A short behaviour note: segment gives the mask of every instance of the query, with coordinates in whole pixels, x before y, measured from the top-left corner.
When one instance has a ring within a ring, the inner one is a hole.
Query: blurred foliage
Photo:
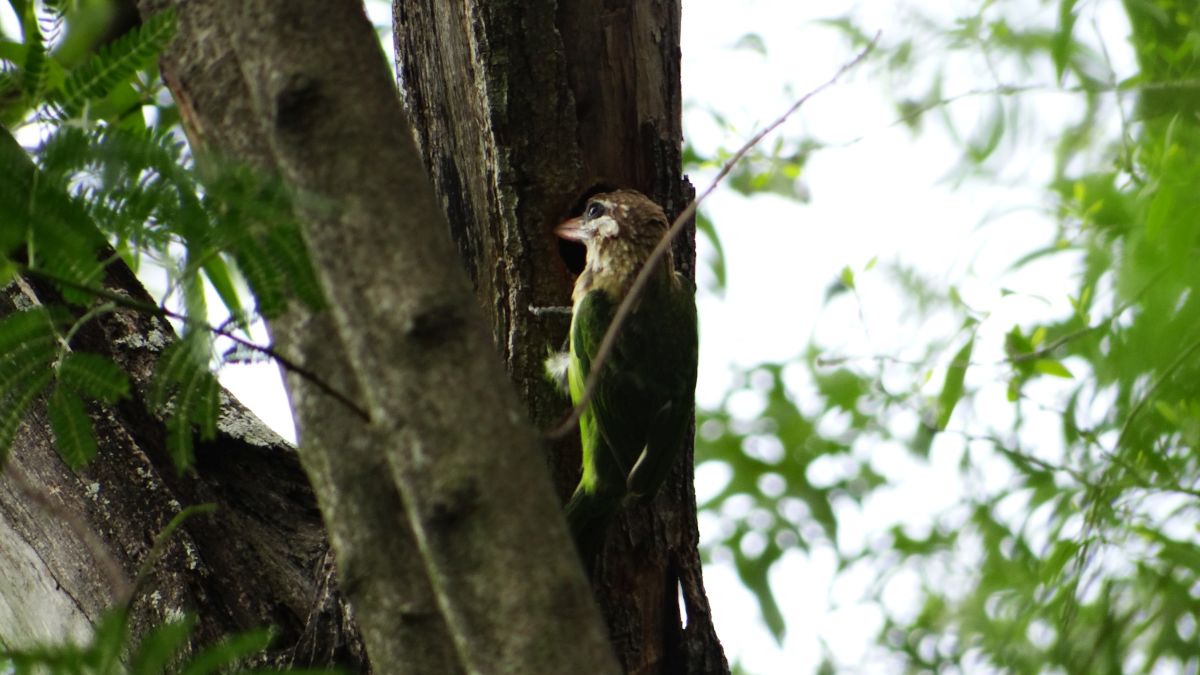
[[[1076,268],[1074,288],[1041,288],[1038,295],[1069,300],[1070,312],[1052,320],[1011,325],[999,349],[975,337],[990,314],[964,305],[956,290],[898,265],[882,265],[916,320],[940,315],[953,332],[929,337],[905,356],[849,360],[816,341],[794,362],[763,364],[740,373],[722,406],[698,412],[697,462],[727,468],[724,486],[700,506],[715,531],[705,551],[712,559],[729,560],[757,599],[766,625],[781,640],[787,627],[768,574],[790,550],[806,555],[816,546],[835,552],[839,573],[868,560],[876,578],[866,593],[885,618],[877,643],[909,672],[1194,672],[1200,665],[1200,268],[1200,5],[1189,0],[1125,0],[1138,73],[1118,79],[1098,31],[1081,32],[1102,3],[1054,0],[1054,25],[1030,25],[1020,3],[985,2],[952,21],[920,13],[887,33],[868,64],[895,102],[897,120],[918,136],[934,124],[958,142],[963,157],[947,178],[996,182],[1012,152],[1048,152],[1024,146],[1039,121],[1037,107],[1025,94],[1057,90],[1077,101],[1073,122],[1053,131],[1053,179],[1043,187],[1058,229],[1051,243],[1030,241],[1014,272],[1044,260]],[[958,448],[961,498],[926,530],[898,525],[865,548],[838,540],[841,515],[890,486],[872,467],[872,450],[897,443],[925,462],[933,445]],[[810,140],[790,140],[758,155],[729,184],[735,191],[789,193],[810,153],[837,151]],[[945,64],[959,58],[985,63],[974,89],[947,94]],[[917,580],[917,607],[899,608],[883,600],[883,589],[902,572]],[[823,22],[857,48],[867,44],[873,32],[850,16]],[[953,102],[967,97],[985,101],[986,113],[969,129],[947,111]],[[855,272],[847,267],[827,293],[826,302],[857,302]],[[991,371],[1007,382],[1007,403],[975,405]],[[699,230],[716,243],[719,284],[727,279],[718,228],[705,221]],[[722,161],[690,149],[691,171]],[[737,46],[765,54],[768,44],[749,35]],[[1030,421],[1048,411],[1058,420],[1057,430]]]
[[[166,425],[168,451],[181,474],[191,468],[194,437],[211,438],[216,432],[221,392],[212,369],[228,359],[245,360],[244,353],[217,354],[218,336],[250,349],[249,328],[253,319],[278,314],[292,297],[316,308],[324,301],[285,190],[278,180],[209,157],[193,158],[179,124],[179,111],[159,78],[157,56],[176,31],[172,8],[138,20],[135,8],[101,0],[51,1],[9,0],[16,34],[0,34],[0,286],[20,277],[56,291],[62,302],[24,307],[0,319],[0,469],[17,431],[35,401],[43,397],[56,448],[67,465],[78,471],[98,453],[91,415],[133,394],[129,375],[108,356],[82,351],[74,338],[86,324],[117,310],[131,310],[178,321],[183,335],[173,342],[147,335],[149,344],[163,348],[147,391],[135,392]],[[102,673],[227,672],[266,649],[272,636],[266,630],[232,636],[197,653],[191,638],[195,622],[187,617],[135,636],[123,606],[99,621],[88,645],[53,645],[26,651],[0,651],[0,672]],[[135,270],[148,261],[164,272],[168,285],[160,306],[105,287],[106,267],[122,260]],[[231,319],[220,327],[209,326],[206,286],[219,298]],[[197,507],[182,508],[164,536]]]
[[[20,650],[0,650],[0,671],[17,675],[103,675],[125,673],[132,675],[202,675],[237,672],[272,673],[288,673],[292,675],[337,675],[337,670],[256,668],[250,664],[263,662],[262,653],[269,648],[273,639],[272,631],[264,629],[229,636],[209,647],[190,653],[196,619],[188,616],[157,626],[139,640],[130,631],[129,613],[125,607],[108,611],[97,623],[87,644],[65,643]]]
[[[166,420],[170,453],[181,472],[191,466],[194,435],[209,439],[215,434],[220,391],[211,369],[228,359],[245,360],[244,354],[216,352],[218,335],[247,348],[251,321],[280,313],[293,296],[316,308],[323,300],[297,222],[291,217],[290,198],[279,181],[210,157],[194,158],[185,142],[177,108],[158,77],[157,54],[175,33],[175,13],[169,9],[138,22],[116,25],[120,12],[110,2],[11,2],[20,35],[0,35],[0,216],[0,283],[20,274],[54,285],[64,298],[62,307],[28,309],[0,321],[0,343],[17,346],[0,352],[0,462],[31,402],[49,390],[49,417],[61,455],[72,467],[80,467],[97,452],[86,403],[111,404],[129,392],[126,374],[107,357],[76,352],[70,340],[84,324],[122,307],[178,320],[184,339],[165,348],[146,401]],[[167,286],[161,306],[148,305],[102,288],[106,265],[120,258],[136,270],[146,261],[165,272]],[[214,291],[231,318],[221,328],[210,327],[206,286]]]

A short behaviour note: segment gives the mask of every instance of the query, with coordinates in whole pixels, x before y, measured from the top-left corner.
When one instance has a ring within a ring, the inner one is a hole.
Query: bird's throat
[[[631,287],[648,257],[648,252],[639,250],[623,242],[610,242],[602,248],[589,246],[587,262],[583,271],[577,279],[573,291],[572,298],[576,307],[590,291],[600,290],[616,301],[623,299]],[[669,252],[660,263],[651,280],[651,284],[670,281],[672,266]]]

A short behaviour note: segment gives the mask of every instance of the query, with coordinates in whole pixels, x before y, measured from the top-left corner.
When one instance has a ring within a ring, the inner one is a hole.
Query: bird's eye
[[[593,219],[598,218],[605,214],[605,206],[600,202],[593,202],[587,206],[586,217],[589,219]]]

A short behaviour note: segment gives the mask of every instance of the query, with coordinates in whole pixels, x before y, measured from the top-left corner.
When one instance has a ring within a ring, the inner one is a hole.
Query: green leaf
[[[273,636],[271,630],[263,629],[262,630],[250,631],[225,638],[220,642],[200,652],[182,671],[182,675],[206,675],[219,672],[225,668],[235,666],[242,660],[265,650],[271,643]]]
[[[219,255],[212,255],[206,259],[202,267],[205,276],[210,282],[233,319],[238,325],[244,329],[248,327],[245,315],[236,286],[228,267]]]
[[[63,387],[57,387],[49,399],[48,414],[51,428],[55,437],[56,447],[63,460],[74,470],[80,469],[97,454],[97,445],[92,431],[91,422],[85,409],[83,401],[74,393]]]
[[[202,439],[209,440],[215,437],[220,410],[220,386],[216,377],[210,372],[205,371],[196,386],[196,395],[190,403],[190,412],[189,416],[198,428]]]
[[[765,43],[762,37],[755,33],[748,33],[740,37],[734,45],[734,49],[743,49],[751,51],[763,56],[767,56],[767,51]]]
[[[265,241],[267,249],[276,255],[277,266],[281,271],[289,286],[305,306],[315,311],[325,306],[324,293],[319,282],[300,229],[299,225],[293,222],[285,222],[276,225],[269,230]]]
[[[155,410],[164,411],[172,395],[181,383],[197,380],[196,371],[207,371],[207,364],[204,358],[207,345],[207,336],[194,331],[187,336],[168,345],[160,355],[147,397],[149,406]]]
[[[63,360],[59,367],[58,375],[61,382],[70,387],[83,396],[92,398],[108,403],[112,403],[128,395],[130,385],[127,373],[118,365],[108,358],[95,354],[83,352],[70,352]]]
[[[1067,379],[1073,379],[1072,373],[1059,361],[1047,359],[1037,359],[1033,365],[1034,371],[1039,373]]]
[[[963,396],[965,375],[970,361],[974,345],[974,335],[958,352],[947,368],[946,374],[941,393],[938,398],[938,411],[935,428],[939,431],[944,431],[956,406]]]
[[[847,288],[853,290],[855,289],[855,278],[853,270],[847,265],[842,268],[840,275],[840,282]]]
[[[286,296],[284,288],[284,281],[275,269],[268,263],[273,254],[252,237],[247,237],[234,248],[233,253],[237,266],[254,294],[258,311],[263,317],[274,318],[286,308]]]
[[[24,63],[21,71],[22,89],[27,99],[36,100],[43,89],[46,70],[46,49],[34,6],[32,4],[26,7],[26,13],[22,23],[26,51]]]
[[[138,71],[153,65],[158,53],[164,48],[174,35],[176,27],[175,12],[172,7],[144,19],[141,25],[109,44],[83,64],[71,71],[60,90],[60,102],[67,117],[74,117],[89,103],[103,98],[117,86],[130,80]]]
[[[1174,408],[1165,402],[1157,399],[1154,403],[1155,407],[1163,418],[1165,419],[1173,425],[1178,425],[1180,421],[1180,417]]]
[[[33,401],[52,382],[52,372],[47,366],[30,371],[27,377],[7,388],[0,410],[0,463],[7,454],[28,408]]]
[[[982,163],[994,153],[1003,138],[1006,126],[1003,104],[998,97],[991,112],[976,131],[976,134],[967,142],[967,155],[974,163]]]
[[[173,657],[185,647],[188,639],[196,625],[196,619],[190,615],[180,620],[165,623],[153,629],[141,642],[136,653],[129,664],[132,675],[158,675],[169,672],[168,667]]]
[[[716,290],[718,294],[723,293],[727,286],[727,278],[726,255],[720,238],[713,223],[704,210],[699,210],[696,214],[696,223],[697,231],[703,235],[709,242],[713,249],[713,258],[709,261],[709,265],[716,281]]]
[[[85,653],[85,660],[93,668],[82,672],[110,673],[117,672],[115,667],[119,660],[129,633],[128,615],[125,607],[118,607],[107,612],[96,626],[92,641]]]
[[[176,468],[181,474],[194,463],[193,444],[193,432],[191,423],[186,416],[176,413],[167,419],[166,423],[167,437],[166,442],[168,454],[171,458]]]
[[[1074,11],[1076,0],[1060,0],[1058,12],[1059,26],[1053,37],[1051,52],[1058,82],[1062,82],[1074,48],[1073,31],[1078,14]]]

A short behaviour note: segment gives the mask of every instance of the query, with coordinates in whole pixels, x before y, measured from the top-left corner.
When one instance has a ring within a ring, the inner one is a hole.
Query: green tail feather
[[[578,488],[564,509],[566,518],[579,555],[589,573],[594,569],[596,560],[603,548],[606,538],[608,527],[620,506],[620,498],[587,492]]]

